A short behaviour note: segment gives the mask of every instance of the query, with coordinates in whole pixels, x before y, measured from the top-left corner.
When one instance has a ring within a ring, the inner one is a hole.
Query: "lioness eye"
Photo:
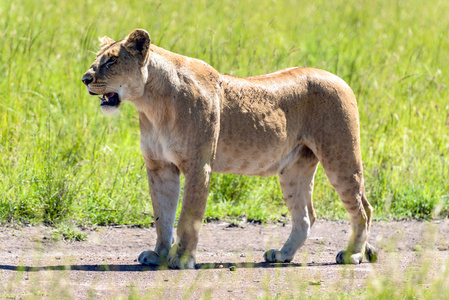
[[[113,56],[109,58],[105,63],[105,65],[110,65],[116,62],[117,58],[118,57]]]

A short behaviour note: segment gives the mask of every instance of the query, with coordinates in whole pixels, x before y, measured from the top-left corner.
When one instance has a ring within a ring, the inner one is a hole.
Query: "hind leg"
[[[338,253],[336,259],[337,263],[344,264],[350,263],[355,264],[361,263],[364,254],[366,254],[368,260],[372,262],[376,260],[376,254],[374,248],[366,242],[369,234],[373,209],[367,200],[365,195],[363,173],[361,164],[355,163],[353,169],[348,171],[347,168],[332,167],[324,161],[323,166],[330,181],[337,192],[345,208],[348,212],[350,216],[352,228],[352,234],[347,249]],[[344,164],[352,162],[348,157],[344,157]]]
[[[309,234],[310,229],[314,222],[316,217],[312,203],[312,197],[314,181],[314,177],[318,162],[318,160],[309,149],[305,148],[308,155],[304,155],[304,148],[298,160],[284,169],[279,175],[279,179],[283,196],[292,218],[292,230],[289,237],[280,251],[273,249],[268,250],[264,254],[265,261],[270,262],[290,262],[293,258],[297,250],[303,245]]]
[[[363,189],[362,199],[362,203],[366,213],[367,217],[367,231],[369,235],[371,225],[373,209],[366,197],[365,190]],[[365,251],[365,256],[368,260],[370,262],[376,262],[377,260],[377,253],[375,248],[367,242],[366,244]]]

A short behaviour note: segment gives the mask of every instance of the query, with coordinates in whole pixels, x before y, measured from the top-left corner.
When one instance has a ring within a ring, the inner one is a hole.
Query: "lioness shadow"
[[[88,264],[83,265],[64,265],[42,266],[38,267],[32,266],[26,266],[0,265],[0,269],[4,270],[23,271],[27,272],[50,271],[54,270],[57,271],[80,271],[103,272],[127,272],[156,271],[164,269],[157,266],[146,266],[138,264],[133,265],[115,264],[106,264],[102,265]]]
[[[102,272],[133,272],[156,271],[168,270],[168,266],[148,266],[137,264],[130,265],[120,264],[115,264],[93,265],[86,264],[84,265],[64,265],[42,266],[38,267],[30,266],[25,266],[19,265],[20,266],[9,265],[0,265],[0,270],[7,270],[28,272],[51,271],[79,271]],[[266,262],[258,263],[247,263],[204,263],[196,264],[195,269],[198,270],[219,269],[248,268],[275,268],[314,267],[336,265],[336,263],[264,263]]]

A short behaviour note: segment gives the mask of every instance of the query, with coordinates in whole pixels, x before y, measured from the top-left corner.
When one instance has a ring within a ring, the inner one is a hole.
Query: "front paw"
[[[173,254],[169,254],[168,259],[168,264],[170,268],[177,269],[194,269],[196,264],[195,259],[192,255],[183,254],[177,253]]]
[[[164,264],[166,261],[165,257],[160,257],[159,254],[154,251],[150,250],[149,250],[141,253],[138,258],[138,262],[141,264],[146,265],[160,266]]]

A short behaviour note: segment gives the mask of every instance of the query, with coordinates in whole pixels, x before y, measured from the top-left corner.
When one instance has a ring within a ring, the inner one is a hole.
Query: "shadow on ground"
[[[2,270],[23,271],[28,272],[49,271],[53,270],[58,271],[70,270],[75,271],[86,271],[109,272],[128,272],[157,271],[168,270],[168,267],[164,266],[149,266],[137,264],[133,265],[117,264],[93,265],[89,265],[65,265],[43,266],[39,267],[25,266],[20,265],[16,266],[12,265],[0,265],[0,269]],[[206,269],[229,268],[235,267],[248,269],[253,268],[255,269],[260,268],[283,268],[306,267],[315,267],[337,265],[334,263],[309,263],[305,264],[285,263],[230,263],[204,263],[202,264],[196,264],[195,269]]]

